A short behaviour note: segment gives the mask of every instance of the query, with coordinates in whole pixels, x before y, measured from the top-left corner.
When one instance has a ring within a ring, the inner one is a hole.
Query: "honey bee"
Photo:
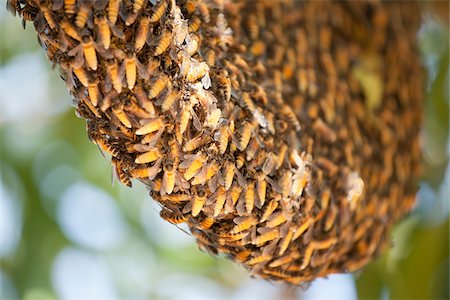
[[[193,33],[198,31],[199,27],[200,27],[201,21],[198,17],[194,16],[189,20],[188,31],[189,33]]]
[[[223,185],[225,190],[228,191],[232,185],[233,180],[235,173],[235,166],[233,162],[229,161],[225,163],[225,166],[221,177],[223,181]]]
[[[198,9],[202,18],[203,22],[208,23],[210,22],[210,14],[209,9],[207,4],[202,1],[201,0],[198,4]]]
[[[251,122],[245,121],[241,129],[241,137],[237,145],[236,145],[240,151],[244,151],[247,147],[249,143],[250,139],[252,135],[252,132],[255,127],[255,123],[253,122]]]
[[[184,9],[187,13],[187,15],[192,15],[195,11],[197,7],[197,1],[195,0],[188,0],[184,3],[183,7]]]
[[[162,159],[158,159],[152,167],[139,168],[135,168],[130,171],[131,176],[137,178],[143,178],[147,179],[152,180],[158,175],[161,170],[160,166],[162,161]]]
[[[38,16],[38,12],[37,9],[27,4],[22,8],[21,9],[19,4],[19,9],[17,10],[22,17],[22,25],[25,30],[26,28],[26,21],[35,21],[36,17]],[[14,13],[15,15],[15,10]]]
[[[253,216],[250,216],[246,217],[237,217],[233,219],[233,220],[236,225],[237,226],[234,226],[230,232],[230,234],[237,234],[250,228],[258,223],[256,218]]]
[[[41,0],[39,6],[40,9],[43,15],[49,26],[52,30],[54,30],[58,27],[57,26],[55,19],[53,17],[52,13],[49,8],[50,4],[48,0]]]
[[[266,228],[259,228],[258,231],[261,234],[251,243],[258,246],[261,246],[267,242],[270,241],[277,239],[280,237],[279,230],[275,228],[274,229]]]
[[[74,14],[76,10],[76,0],[64,0],[64,9],[66,14]]]
[[[186,130],[191,117],[191,113],[190,112],[193,104],[187,103],[183,101],[182,103],[181,101],[181,107],[179,115],[179,130],[182,135]]]
[[[157,131],[165,126],[165,124],[164,120],[160,117],[156,118],[154,118],[149,120],[149,121],[136,131],[136,135],[145,135]]]
[[[203,229],[208,229],[214,224],[215,220],[214,218],[208,217],[204,217],[202,221],[200,223],[200,227]]]
[[[138,29],[135,38],[135,44],[134,49],[136,53],[140,51],[146,43],[149,31],[149,28],[150,20],[148,16],[143,16],[140,20]]]
[[[97,25],[98,35],[97,33],[98,38],[98,42],[102,44],[105,49],[109,49],[111,38],[111,32],[110,27],[108,24],[108,19],[102,14],[104,13],[97,13],[97,14],[94,19],[94,23]]]
[[[225,125],[219,129],[219,135],[218,133],[219,141],[219,152],[220,154],[224,154],[228,146],[228,144],[230,136],[230,131],[229,126]]]
[[[260,223],[265,222],[272,214],[277,208],[278,206],[278,201],[273,200],[268,203],[266,208],[260,220]]]
[[[320,134],[324,139],[326,141],[330,143],[334,143],[336,141],[337,137],[335,132],[324,122],[323,122],[321,118],[318,118],[313,124],[313,129],[314,129],[316,133]]]
[[[217,78],[218,91],[223,98],[227,101],[229,101],[231,98],[231,83],[230,78],[229,78],[225,75],[218,75]]]
[[[211,141],[211,137],[209,135],[202,133],[199,134],[199,135],[186,142],[182,148],[184,152],[189,152],[193,151],[198,148],[205,145]]]
[[[119,9],[121,1],[122,0],[112,0],[108,1],[108,18],[111,23],[114,24],[116,23],[119,13]]]
[[[256,177],[257,178],[256,189],[259,201],[254,204],[259,208],[262,208],[265,202],[267,186],[267,183],[265,179],[265,175],[263,174],[261,174]]]
[[[124,72],[120,72],[119,67],[115,59],[111,58],[113,59],[108,59],[106,62],[106,68],[108,76],[109,76],[114,89],[117,93],[121,93],[122,89],[123,83]]]
[[[78,41],[81,41],[81,37],[78,32],[77,30],[67,18],[66,17],[61,20],[59,24],[59,25],[68,36]]]
[[[99,134],[95,133],[90,129],[88,132],[88,135],[91,141],[97,145],[101,150],[105,151],[111,155],[113,157],[118,157],[118,156],[120,152],[119,148],[110,144],[109,140],[103,136]]]
[[[160,192],[161,195],[169,194],[170,195],[173,191],[175,184],[175,178],[177,173],[173,162],[169,159],[167,160],[166,160],[163,166],[164,173]]]
[[[182,212],[174,212],[168,209],[164,208],[163,208],[160,213],[160,217],[166,221],[171,223],[174,224],[180,224],[185,222],[189,219],[184,215],[180,213]]]
[[[146,0],[135,0],[133,4],[133,13],[137,13],[140,9],[141,10],[145,1]]]
[[[208,66],[213,67],[215,65],[215,61],[216,57],[215,51],[209,48],[208,48],[204,56],[204,60],[207,62]],[[230,89],[231,87],[231,81],[230,83]],[[231,89],[230,91],[230,97],[231,95]]]
[[[123,163],[123,161],[113,157],[111,161],[114,166],[115,174],[119,181],[123,184],[129,187],[132,187],[132,183],[130,179],[122,167]]]
[[[193,199],[191,213],[193,217],[196,217],[201,211],[205,203],[207,198],[207,194],[205,190],[201,187],[197,189]]]
[[[235,256],[233,256],[236,261],[243,263],[247,260],[251,253],[251,250],[245,249],[243,250],[238,252],[233,255]]]
[[[81,66],[82,67],[73,67],[72,70],[73,72],[76,76],[83,86],[88,87],[89,85],[89,79],[88,74],[85,69]]]
[[[152,23],[155,23],[159,21],[164,13],[167,7],[167,1],[165,0],[161,0],[153,9],[153,13],[150,19],[151,24]]]
[[[175,90],[173,90],[169,92],[160,100],[162,100],[161,103],[160,102],[162,112],[165,112],[172,108],[172,107],[179,98],[180,94],[179,91]]]
[[[151,118],[155,117],[155,109],[153,103],[148,98],[146,93],[142,87],[140,83],[136,84],[133,91],[138,101],[140,107],[141,107],[148,113],[146,118],[151,117]]]
[[[252,252],[252,258],[248,260],[247,260],[246,264],[249,266],[251,266],[264,263],[272,259],[272,256],[268,254],[264,254],[257,252]]]
[[[279,248],[279,252],[278,253],[280,256],[283,255],[288,248],[291,241],[294,233],[292,229],[290,228],[286,234],[280,242]],[[293,253],[299,253],[297,252],[290,252]],[[288,255],[291,256],[292,254]],[[297,258],[299,257],[294,257]]]
[[[268,219],[266,225],[269,228],[274,228],[278,226],[287,221],[287,220],[285,216],[286,215],[281,212],[279,212],[271,215]]]
[[[149,151],[144,153],[137,156],[134,163],[141,164],[153,162],[160,158],[162,155],[161,151],[157,148],[153,148],[153,149]]]
[[[131,121],[128,115],[124,110],[124,106],[123,103],[116,103],[112,108],[112,113],[113,111],[114,115],[120,122],[122,124],[127,128],[131,128],[132,126]]]
[[[268,175],[272,173],[276,168],[278,160],[278,158],[276,154],[272,152],[271,152],[269,153],[268,153],[263,165],[262,168],[263,173],[267,176]]]
[[[169,82],[169,78],[165,75],[161,75],[163,76],[159,76],[152,84],[148,92],[148,97],[151,99],[158,97],[164,89],[168,84]]]
[[[199,153],[200,154],[193,155],[189,157],[182,162],[180,163],[179,167],[182,169],[186,169],[184,175],[183,175],[186,180],[189,180],[195,176],[200,170],[204,163],[206,162],[207,158],[205,154]]]
[[[92,39],[92,37],[88,35],[84,36],[83,35],[80,45],[74,48],[68,52],[68,56],[72,56],[76,55],[75,58],[76,62],[82,61],[84,55],[84,59],[88,68],[93,70],[97,70],[98,64],[96,50],[96,45]]]
[[[243,165],[245,162],[245,157],[244,153],[239,153],[237,157],[236,156],[235,165],[237,169],[241,169]]]
[[[75,18],[75,25],[79,28],[84,28],[87,22],[89,16],[91,12],[90,1],[86,0],[82,1],[80,1],[80,5],[76,15]]]
[[[255,184],[252,180],[247,186],[247,190],[245,192],[245,208],[247,212],[247,213],[251,213],[255,204]]]
[[[138,72],[139,76],[145,79],[148,79],[148,75],[149,75],[145,67],[139,60],[136,56],[136,54],[130,51],[128,51],[125,56],[124,60],[123,61],[122,68],[125,69],[125,73],[127,85],[130,90],[134,88],[136,81],[136,71]]]
[[[226,200],[226,191],[223,187],[219,187],[217,191],[216,192],[216,197],[214,205],[214,212],[213,216],[216,217],[220,214],[222,210]]]
[[[155,47],[153,55],[156,56],[158,56],[165,52],[168,48],[171,42],[172,38],[172,32],[168,30],[164,30],[159,37],[155,44]]]
[[[304,233],[314,222],[312,218],[308,218],[310,219],[305,219],[301,225],[295,230],[292,239],[292,241],[294,241]]]
[[[241,96],[242,104],[242,106],[246,108],[252,113],[256,110],[256,107],[254,103],[249,94],[250,93],[244,92],[243,92]]]
[[[88,92],[89,98],[93,105],[96,106],[97,106],[100,101],[102,96],[98,87],[98,79],[97,79],[89,82],[88,87]]]

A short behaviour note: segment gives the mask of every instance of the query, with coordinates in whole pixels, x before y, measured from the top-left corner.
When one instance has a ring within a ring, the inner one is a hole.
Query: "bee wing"
[[[200,120],[195,112],[195,111],[191,106],[190,110],[193,122],[194,127],[199,131],[201,131],[203,128],[201,123]]]
[[[241,172],[236,168],[235,169],[235,173],[237,177],[238,184],[244,189],[248,188],[247,187],[247,183]]]
[[[101,11],[105,9],[107,4],[108,4],[109,0],[98,0],[94,1],[94,6],[93,6],[96,11]],[[83,3],[83,2],[87,5],[93,2],[90,0],[82,0],[81,3]]]
[[[162,158],[159,158],[154,164],[152,167],[148,168],[148,176],[149,180],[153,180],[159,173],[161,170],[161,168]]]
[[[148,73],[146,68],[144,64],[141,63],[137,57],[135,57],[135,61],[137,68],[139,76],[140,76],[146,80],[150,79],[149,78],[149,73]]]
[[[107,20],[107,24],[108,24],[110,28],[112,33],[118,38],[123,40],[125,39],[125,35],[122,29],[121,29],[112,23],[111,21]]]
[[[215,192],[217,189],[219,185],[219,178],[221,177],[216,174],[208,181],[208,188],[209,188],[211,192]]]
[[[94,47],[98,53],[106,59],[110,59],[114,58],[114,54],[112,52],[105,49],[98,43],[93,43]],[[99,37],[100,36],[96,37],[99,38]]]

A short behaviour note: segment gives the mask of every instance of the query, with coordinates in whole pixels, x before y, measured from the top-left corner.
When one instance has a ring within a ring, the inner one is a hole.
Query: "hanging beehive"
[[[414,36],[421,20],[415,3],[294,1],[148,0],[56,1],[8,0],[8,9],[35,25],[40,43],[53,63],[59,65],[80,117],[86,120],[89,139],[110,154],[118,180],[129,187],[133,177],[150,187],[152,198],[162,204],[161,217],[174,224],[186,222],[201,248],[213,254],[222,253],[246,267],[255,276],[297,284],[332,273],[357,270],[376,257],[388,242],[390,230],[395,222],[409,211],[414,202],[420,155],[418,136],[421,122],[422,74]]]

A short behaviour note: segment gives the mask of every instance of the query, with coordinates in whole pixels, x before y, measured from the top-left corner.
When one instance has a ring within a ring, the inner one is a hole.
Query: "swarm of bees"
[[[133,177],[147,185],[153,199],[162,205],[160,217],[173,224],[186,223],[201,249],[215,255],[222,254],[246,267],[253,275],[297,285],[331,273],[356,271],[377,256],[388,244],[388,236],[393,224],[410,210],[414,202],[420,157],[418,136],[421,122],[422,72],[415,42],[415,33],[420,23],[419,11],[414,3],[372,1],[368,2],[179,0],[7,0],[9,10],[35,25],[39,41],[50,61],[61,67],[61,73],[74,100],[78,116],[86,120],[89,139],[109,155],[119,182],[131,187]]]

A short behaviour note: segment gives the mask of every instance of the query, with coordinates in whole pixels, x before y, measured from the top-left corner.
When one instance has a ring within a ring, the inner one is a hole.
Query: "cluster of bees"
[[[415,40],[415,32],[420,22],[418,8],[412,3],[294,1],[146,0],[8,0],[8,8],[34,24],[40,43],[53,63],[59,66],[80,117],[86,120],[89,139],[112,156],[111,161],[119,182],[131,187],[133,177],[146,184],[153,199],[162,204],[161,217],[174,224],[186,223],[201,249],[213,254],[223,254],[246,267],[254,275],[272,280],[298,284],[332,273],[355,271],[377,256],[387,243],[389,232],[394,222],[410,210],[415,198],[416,186],[414,181],[419,171],[420,152],[418,140],[421,119],[422,75]]]

